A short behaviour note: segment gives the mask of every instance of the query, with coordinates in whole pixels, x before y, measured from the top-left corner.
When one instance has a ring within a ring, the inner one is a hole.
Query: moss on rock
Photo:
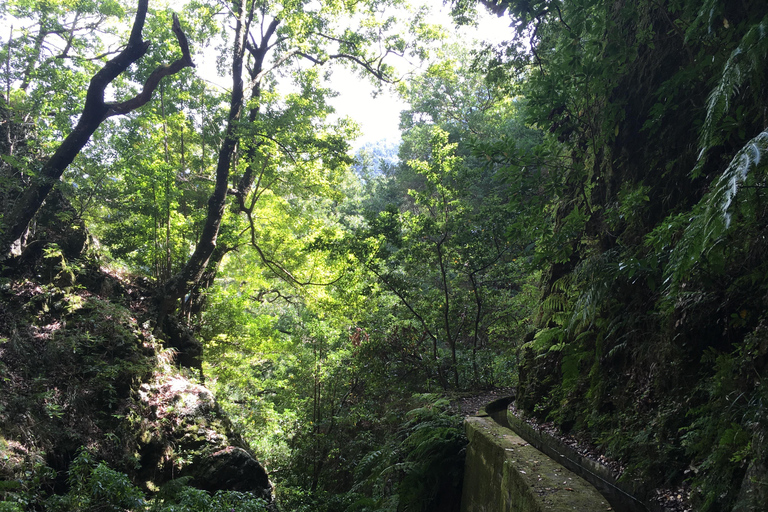
[[[61,287],[51,281],[17,278],[6,280],[0,291],[0,371],[0,432],[6,463],[0,469],[0,479],[28,478],[21,486],[31,486],[33,477],[41,490],[26,493],[39,501],[49,492],[63,494],[68,490],[67,471],[77,452],[84,447],[115,470],[126,474],[146,491],[154,491],[173,478],[192,476],[191,484],[203,489],[250,491],[271,501],[272,488],[265,472],[221,410],[210,390],[188,379],[189,370],[178,368],[174,352],[151,334],[149,323],[138,320],[140,313],[150,317],[146,310],[129,308],[122,304],[135,302],[129,297],[97,296],[98,291],[76,286]],[[0,489],[0,502],[13,492]]]

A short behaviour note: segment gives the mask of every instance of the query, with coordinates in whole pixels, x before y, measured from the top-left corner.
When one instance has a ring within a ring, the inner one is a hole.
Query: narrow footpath
[[[563,444],[568,446],[580,455],[597,463],[616,473],[621,474],[625,469],[620,462],[605,457],[596,446],[579,437],[562,433],[554,424],[546,422],[537,422],[529,418],[523,418],[512,402],[509,406],[510,411],[539,433],[549,436],[558,440]],[[667,512],[692,512],[690,488],[688,485],[677,488],[656,489],[651,492],[650,501],[655,509]],[[480,409],[498,399],[514,395],[514,388],[500,388],[456,399],[453,403],[454,408],[466,418],[476,415]]]
[[[500,398],[511,396],[514,392],[514,388],[500,388],[453,400],[453,407],[465,417],[476,415],[479,409],[486,406],[491,402]]]

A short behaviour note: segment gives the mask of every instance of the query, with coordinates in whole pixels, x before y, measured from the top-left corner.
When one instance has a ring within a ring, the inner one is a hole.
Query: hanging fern
[[[760,163],[762,154],[768,151],[768,129],[748,142],[735,156],[724,173],[720,176],[713,189],[714,196],[707,209],[711,211],[708,234],[723,231],[729,227],[731,221],[730,206],[739,189],[745,182],[751,169],[757,167]],[[716,222],[721,226],[715,226]]]
[[[564,343],[566,332],[562,327],[558,326],[556,327],[546,328],[537,332],[533,340],[528,345],[533,348],[536,354],[540,356],[550,351],[559,351],[564,347]]]
[[[763,79],[766,61],[765,57],[768,52],[768,16],[765,16],[762,20],[751,27],[746,33],[739,44],[731,53],[725,65],[718,83],[708,97],[706,118],[700,136],[700,145],[699,162],[694,171],[694,175],[698,175],[701,170],[706,152],[712,147],[722,143],[722,131],[719,124],[725,115],[730,111],[733,98],[751,76],[758,82]]]
[[[710,190],[695,207],[690,218],[690,223],[683,233],[682,237],[672,250],[666,274],[668,284],[678,284],[703,257],[707,257],[720,242],[723,235],[731,225],[734,201],[739,191],[762,162],[763,156],[768,150],[768,130],[764,130],[745,145],[734,157],[726,169],[713,184]]]
[[[467,443],[462,426],[463,418],[452,414],[450,401],[434,394],[413,395],[416,400],[423,401],[422,405],[406,413],[396,436],[389,439],[386,444],[362,457],[355,471],[355,484],[351,492],[357,495],[367,495],[367,499],[358,499],[356,507],[348,510],[375,510],[381,512],[421,512],[434,509],[439,493],[449,488],[459,488],[464,465],[464,449]]]
[[[718,2],[718,0],[704,0],[697,16],[701,19],[706,18],[707,20],[706,25],[709,33],[711,33],[715,24],[715,19],[721,15],[723,7],[722,3]]]

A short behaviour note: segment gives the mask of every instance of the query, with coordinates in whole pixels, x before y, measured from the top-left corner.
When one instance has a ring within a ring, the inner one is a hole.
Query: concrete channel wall
[[[603,496],[587,482],[548,457],[510,430],[500,425],[481,410],[479,416],[467,418],[465,426],[469,442],[466,461],[464,483],[462,495],[461,512],[595,512],[613,510]]]

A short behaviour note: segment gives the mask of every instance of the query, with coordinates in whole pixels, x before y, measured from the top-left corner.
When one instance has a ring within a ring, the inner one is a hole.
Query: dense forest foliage
[[[451,400],[463,393],[514,386],[520,411],[587,440],[651,488],[683,489],[683,506],[703,511],[762,510],[768,501],[768,457],[765,374],[768,361],[766,201],[768,6],[763,0],[512,0],[450,3],[455,24],[471,24],[482,8],[510,20],[509,41],[501,45],[456,43],[420,9],[398,1],[194,1],[172,6],[116,1],[10,0],[0,5],[3,22],[0,160],[0,510],[177,510],[414,511],[453,510],[458,503],[466,440]],[[343,65],[381,85],[392,84],[409,106],[401,114],[401,141],[350,148],[359,131],[352,120],[333,116],[333,70]],[[203,448],[182,452],[173,424],[204,445],[216,423],[234,445],[254,452],[272,480],[277,500],[234,487],[204,488],[201,473],[183,473]],[[189,420],[189,404],[162,405],[169,374],[206,407],[205,419]],[[158,487],[144,467],[150,458],[160,466],[167,484]],[[225,88],[211,83],[213,69],[194,66],[213,60]],[[167,442],[156,461],[151,452],[161,437]],[[402,60],[420,64],[402,75]]]

